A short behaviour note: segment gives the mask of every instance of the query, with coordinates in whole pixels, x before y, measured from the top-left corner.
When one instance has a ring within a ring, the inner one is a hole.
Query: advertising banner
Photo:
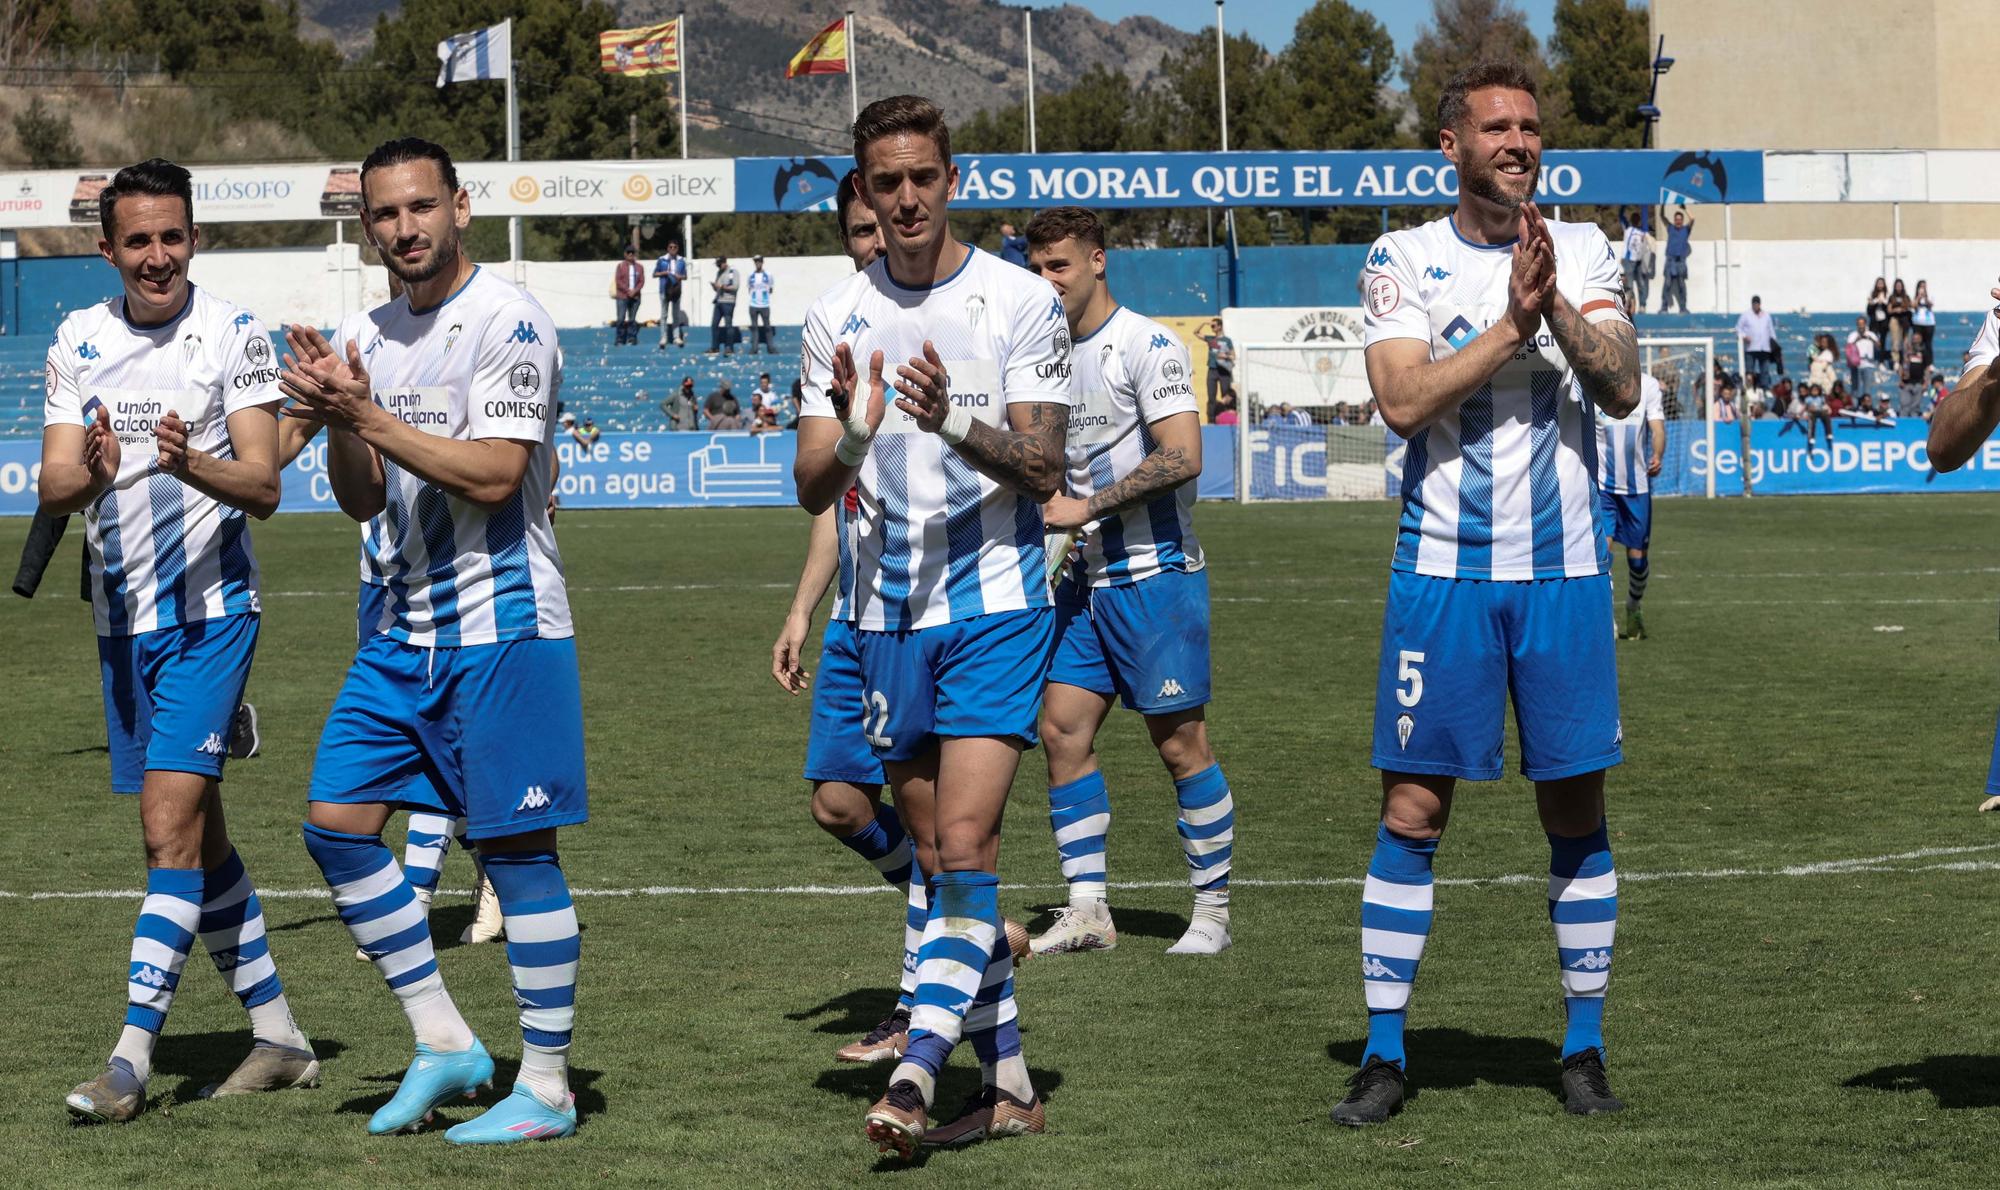
[[[1758,495],[2000,490],[2000,439],[1989,441],[1959,471],[1940,475],[1931,468],[1927,453],[1928,424],[1916,417],[1882,425],[1858,419],[1837,419],[1832,443],[1819,431],[1809,448],[1803,424],[1785,420],[1751,421],[1748,468],[1754,492]],[[1691,435],[1687,453],[1689,469],[1703,486],[1711,466],[1717,476],[1717,494],[1741,494],[1745,462],[1741,424],[1717,425],[1712,459],[1705,438]]]
[[[1434,150],[1395,151],[1102,153],[962,155],[955,158],[961,177],[953,205],[975,209],[1019,209],[1075,203],[1101,208],[1270,206],[1311,207],[1450,204],[1457,196],[1456,170]],[[1762,151],[1592,150],[1546,153],[1539,188],[1542,203],[1644,204],[1694,202],[1756,203],[1764,200]],[[754,212],[829,211],[839,179],[854,163],[846,156],[741,159],[735,160],[737,211]]]

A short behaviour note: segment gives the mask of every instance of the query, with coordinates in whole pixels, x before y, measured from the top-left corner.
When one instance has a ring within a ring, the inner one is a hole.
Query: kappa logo
[[[1423,273],[1424,279],[1442,281],[1452,276],[1451,272],[1438,266],[1433,265],[1427,267]]]
[[[1391,258],[1385,247],[1376,247],[1367,258],[1367,262],[1370,267],[1378,268],[1391,264]]]
[[[507,341],[540,345],[541,339],[534,326],[524,320],[520,320]]]
[[[1594,972],[1604,971],[1610,967],[1612,961],[1608,950],[1587,951],[1568,965],[1568,969],[1578,969]]]
[[[210,755],[221,756],[227,752],[227,744],[219,734],[211,731],[203,743],[196,748],[198,752]]]
[[[949,1007],[956,1014],[962,1015],[968,1012],[973,1002],[970,997]]]
[[[168,976],[157,968],[148,964],[140,964],[138,970],[129,976],[129,982],[144,984],[156,988],[165,988],[169,982]]]
[[[86,341],[77,347],[77,353],[80,358],[86,360],[95,360],[101,358],[101,352],[90,342]]]
[[[233,325],[238,328],[241,328],[248,325],[253,321],[255,316],[247,311],[238,314],[233,321]]]
[[[1445,328],[1442,335],[1445,341],[1455,349],[1462,348],[1467,341],[1474,337],[1474,327],[1463,315],[1455,317]]]
[[[1155,698],[1161,699],[1184,696],[1186,692],[1180,683],[1174,677],[1168,677],[1163,683]]]
[[[514,993],[514,997],[517,1007],[522,1008],[531,1008],[538,1007],[533,1000],[516,990]]]
[[[1156,333],[1149,341],[1149,348],[1155,350],[1170,347],[1173,343],[1173,339],[1165,334]]]
[[[517,812],[545,809],[551,804],[551,800],[544,787],[536,784],[528,788],[521,802],[517,807]]]
[[[240,961],[240,956],[237,951],[228,949],[210,951],[211,961],[219,971],[228,971],[236,967]]]
[[[1414,717],[1406,712],[1397,717],[1396,727],[1400,750],[1406,750],[1414,729]]]
[[[1363,955],[1362,970],[1364,978],[1379,979],[1396,977],[1396,972],[1375,956],[1369,955]]]
[[[870,329],[870,323],[857,312],[850,314],[842,325],[840,332],[841,337],[859,333],[860,331]]]
[[[1066,322],[1066,313],[1061,299],[1058,295],[1052,299],[1052,304],[1046,320],[1056,320]]]

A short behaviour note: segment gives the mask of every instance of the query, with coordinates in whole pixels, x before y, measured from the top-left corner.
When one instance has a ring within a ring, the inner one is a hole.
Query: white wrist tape
[[[835,449],[837,459],[845,466],[859,466],[869,453],[874,433],[867,423],[865,412],[855,407],[851,399],[847,414],[842,418],[843,434]]]
[[[949,445],[955,446],[963,442],[969,433],[972,420],[970,412],[964,407],[953,404],[938,432],[940,437]]]

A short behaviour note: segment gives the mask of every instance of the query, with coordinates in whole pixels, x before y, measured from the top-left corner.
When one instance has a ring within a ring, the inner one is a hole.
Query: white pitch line
[[[1961,861],[1917,866],[1899,866],[1913,861],[2000,851],[2000,843],[1969,846],[1930,848],[1875,856],[1828,860],[1773,868],[1730,868],[1618,873],[1621,882],[1781,878],[1872,873],[2000,870],[2000,861]],[[572,896],[580,898],[622,898],[680,896],[811,896],[834,897],[869,896],[901,892],[885,883],[862,885],[695,886],[656,885],[621,888],[572,887]],[[146,895],[140,889],[105,889],[97,890],[28,892],[0,891],[0,901],[136,900]],[[1322,888],[1359,886],[1364,881],[1358,876],[1310,878],[1232,878],[1232,888]],[[1479,877],[1439,877],[1436,884],[1451,887],[1542,885],[1548,881],[1547,872]],[[326,888],[258,890],[258,897],[271,900],[328,899]],[[1185,880],[1116,882],[1111,886],[1120,890],[1186,889]],[[999,886],[1006,891],[1047,891],[1067,888],[1062,883],[1018,883]],[[470,891],[441,894],[470,900]]]

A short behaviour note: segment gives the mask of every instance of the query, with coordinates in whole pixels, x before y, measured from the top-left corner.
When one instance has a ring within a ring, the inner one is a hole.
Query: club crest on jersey
[[[532,362],[523,362],[512,369],[509,374],[510,388],[516,397],[526,399],[536,395],[539,391],[541,380],[538,369]]]
[[[1178,360],[1169,360],[1162,367],[1162,375],[1165,380],[1171,383],[1177,383],[1184,379],[1186,372]]]
[[[463,329],[463,323],[453,323],[446,332],[444,350],[447,354],[451,350]]]
[[[245,344],[244,352],[246,360],[255,368],[265,367],[271,360],[271,347],[269,341],[261,335],[253,335]]]
[[[1066,365],[1072,345],[1068,327],[1066,322],[1059,322],[1055,330],[1054,343],[1058,363]]]
[[[986,303],[983,295],[975,293],[966,299],[965,305],[969,328],[977,334],[986,311]]]
[[[1455,349],[1461,349],[1476,333],[1472,325],[1463,315],[1455,317],[1445,328],[1442,336],[1446,342]]]
[[[1399,749],[1406,750],[1414,729],[1414,718],[1408,713],[1402,713],[1396,721],[1396,727],[1399,744]]]

